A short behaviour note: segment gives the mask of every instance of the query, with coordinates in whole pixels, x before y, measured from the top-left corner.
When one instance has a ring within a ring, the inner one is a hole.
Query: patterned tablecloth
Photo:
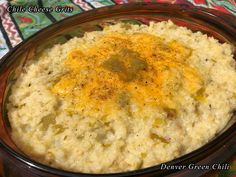
[[[1,57],[18,44],[25,39],[49,25],[57,21],[63,20],[66,17],[96,8],[99,8],[105,6],[109,6],[119,4],[129,3],[136,2],[142,2],[142,0],[4,0],[0,0],[0,57]],[[235,0],[143,0],[145,2],[171,3],[174,4],[185,4],[204,7],[209,8],[216,9],[226,13],[231,14],[236,16],[236,4]],[[54,11],[51,13],[31,13],[27,12],[17,13],[13,13],[11,14],[6,10],[9,5],[33,6],[44,7],[68,6],[70,6],[74,9],[72,13],[58,13]]]
[[[46,27],[69,16],[105,6],[110,6],[118,4],[122,4],[136,2],[155,2],[162,3],[181,4],[185,4],[207,8],[215,9],[235,16],[236,19],[236,0],[0,0],[0,58],[21,42],[37,32]],[[54,8],[58,6],[66,6],[73,7],[73,13],[68,13],[64,12],[62,13],[58,13],[54,11],[51,13],[40,13],[20,12],[10,13],[6,10],[9,5],[24,6],[52,7]],[[229,170],[215,172],[207,174],[206,176],[236,177],[236,159],[235,157],[230,161],[231,165],[231,169]]]

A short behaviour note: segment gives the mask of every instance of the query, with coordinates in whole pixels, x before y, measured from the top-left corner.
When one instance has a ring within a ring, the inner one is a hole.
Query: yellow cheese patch
[[[187,63],[188,59],[193,51],[177,41],[165,42],[162,38],[146,33],[125,34],[117,33],[113,34],[109,33],[98,40],[90,47],[83,52],[79,48],[71,51],[64,63],[65,66],[68,70],[67,74],[61,77],[52,89],[54,93],[68,100],[73,102],[73,106],[74,111],[80,111],[85,109],[96,110],[101,110],[111,111],[115,109],[125,109],[132,103],[140,106],[147,105],[175,108],[177,104],[175,97],[177,96],[180,90],[184,90],[192,95],[202,88],[203,83],[197,70],[191,67]]]

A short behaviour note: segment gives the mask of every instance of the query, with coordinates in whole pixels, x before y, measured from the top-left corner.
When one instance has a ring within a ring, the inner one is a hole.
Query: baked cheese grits
[[[38,60],[29,61],[13,86],[8,105],[8,114],[12,129],[11,135],[14,141],[21,150],[31,158],[53,167],[75,172],[100,173],[123,172],[153,166],[177,158],[202,146],[215,137],[218,132],[223,129],[230,119],[236,106],[236,72],[232,46],[226,43],[222,44],[215,39],[199,32],[194,32],[184,27],[179,27],[170,21],[156,23],[152,22],[148,25],[134,25],[122,23],[105,27],[103,31],[88,32],[81,38],[75,37],[63,44],[58,44],[45,50]]]

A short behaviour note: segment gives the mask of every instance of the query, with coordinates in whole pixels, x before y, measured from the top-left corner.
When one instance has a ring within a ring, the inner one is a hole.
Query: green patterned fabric
[[[24,38],[27,38],[35,33],[41,29],[44,28],[53,23],[44,13],[36,13],[25,12],[21,13],[12,13],[12,15],[22,34]],[[18,5],[31,6],[35,6],[39,7],[39,6],[37,2],[38,1],[32,0],[27,1],[21,0],[17,1],[11,1],[10,4],[13,5]]]
[[[59,6],[60,8],[60,6],[64,7],[66,6],[71,7],[73,8],[73,12],[71,13],[67,13],[63,12],[59,13],[60,12],[53,11],[51,14],[56,20],[57,21],[61,20],[69,16],[77,14],[82,12],[82,9],[79,7],[73,4],[72,4],[70,0],[62,0],[64,1],[58,0],[49,0],[51,1],[46,0],[42,0],[42,3],[44,7],[53,7],[53,9],[54,9]]]

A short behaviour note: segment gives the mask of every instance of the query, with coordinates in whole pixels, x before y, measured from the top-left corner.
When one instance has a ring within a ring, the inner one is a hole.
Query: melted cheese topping
[[[104,36],[97,41],[85,51],[80,50],[79,48],[71,51],[64,63],[65,67],[69,71],[60,78],[58,82],[53,86],[52,91],[56,94],[71,102],[73,106],[70,111],[83,111],[86,109],[92,111],[101,111],[110,112],[116,109],[126,109],[131,102],[139,106],[146,105],[165,107],[176,109],[179,99],[177,99],[179,91],[183,90],[192,95],[196,94],[202,87],[203,83],[201,78],[197,70],[189,66],[186,62],[191,55],[191,50],[179,42],[173,41],[167,43],[162,39],[156,36],[145,33],[125,34],[117,33],[111,33]]]

